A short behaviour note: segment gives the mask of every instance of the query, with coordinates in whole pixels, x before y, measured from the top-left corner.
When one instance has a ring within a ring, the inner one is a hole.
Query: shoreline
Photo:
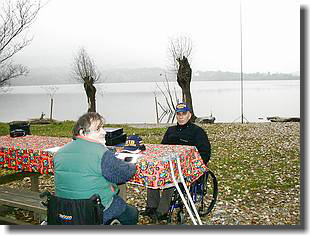
[[[136,128],[162,128],[176,125],[176,123],[158,123],[160,124],[154,123],[107,123],[104,125],[109,125],[116,126],[123,125]],[[214,123],[194,123],[200,126],[220,125],[229,125],[227,124],[233,125],[237,125],[242,124],[241,122],[218,122]],[[15,121],[5,122],[0,121],[0,124],[10,124],[11,122],[20,121],[24,121],[28,122],[32,125],[45,125],[49,124],[46,121],[41,124],[40,122],[36,122],[34,123],[30,121],[32,120],[13,120]],[[262,121],[260,122],[246,122],[242,125],[258,124],[277,123],[301,123],[299,122],[283,122],[285,121],[280,122]],[[54,124],[58,124],[68,122],[76,122],[73,120],[65,120],[59,121],[54,119]]]
[[[81,83],[74,82],[70,83],[66,83],[60,82],[56,84],[50,84],[53,82],[48,82],[45,84],[46,83],[38,84],[13,84],[9,87],[17,87],[32,86],[40,86],[61,85],[59,86],[68,85],[81,85]],[[136,84],[143,83],[163,83],[164,81],[160,80],[162,81],[123,81],[119,82],[113,81],[112,82],[108,81],[104,82],[100,82],[96,83],[96,85],[103,84],[119,84],[124,83],[122,84],[138,83]],[[245,81],[253,82],[262,81],[300,81],[300,78],[296,79],[257,79],[259,80],[253,79],[245,79]],[[240,80],[238,79],[219,79],[215,80],[195,80],[192,82],[237,82]],[[176,81],[175,80],[171,81],[169,79],[169,82],[176,83]]]

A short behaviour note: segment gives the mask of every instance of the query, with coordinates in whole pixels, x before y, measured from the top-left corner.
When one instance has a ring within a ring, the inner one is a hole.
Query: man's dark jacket
[[[211,152],[211,146],[206,133],[202,128],[190,122],[186,123],[188,124],[182,125],[177,124],[176,126],[172,126],[168,128],[163,138],[161,143],[163,144],[178,145],[183,145],[196,146],[196,147],[202,158],[205,164],[210,160]]]

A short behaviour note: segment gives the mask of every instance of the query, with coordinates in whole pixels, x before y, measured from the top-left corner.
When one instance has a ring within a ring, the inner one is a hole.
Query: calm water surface
[[[106,83],[97,85],[98,90],[97,95],[97,111],[105,116],[108,123],[156,123],[156,118],[154,92],[156,92],[160,102],[165,105],[164,98],[154,82],[138,83],[134,83]],[[261,122],[266,121],[266,117],[271,116],[296,117],[300,116],[300,81],[249,81],[244,83],[244,117],[250,122]],[[240,82],[232,81],[206,81],[201,82],[192,82],[191,89],[195,114],[198,116],[208,116],[212,113],[216,118],[216,122],[239,122],[241,113],[240,100]],[[11,88],[9,92],[0,94],[0,122],[9,122],[15,120],[26,120],[32,118],[39,118],[43,111],[48,119],[50,112],[50,98],[43,86],[16,86]],[[79,84],[73,85],[56,85],[57,89],[54,99],[54,103],[53,118],[59,120],[75,120],[87,110],[87,101],[83,86]],[[159,82],[159,86],[164,89],[163,84]],[[180,97],[179,87],[176,88]],[[175,87],[171,85],[171,90]]]

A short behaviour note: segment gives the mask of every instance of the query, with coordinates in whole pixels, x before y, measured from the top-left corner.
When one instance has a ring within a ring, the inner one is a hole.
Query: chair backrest
[[[58,197],[50,194],[47,198],[47,221],[48,225],[98,225],[102,224],[103,218],[103,207],[101,203],[100,204],[100,199],[98,195],[94,195],[88,199],[67,199]]]

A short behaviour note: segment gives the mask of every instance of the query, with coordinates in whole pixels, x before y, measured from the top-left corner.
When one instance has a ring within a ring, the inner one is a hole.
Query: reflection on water
[[[105,116],[108,123],[156,123],[156,118],[154,92],[158,92],[157,83],[148,82],[143,83],[111,83],[98,85],[97,104],[97,111]],[[300,81],[249,81],[244,83],[244,116],[250,122],[258,122],[265,121],[267,116],[299,117],[300,113]],[[191,87],[195,115],[200,116],[208,116],[212,113],[216,118],[216,122],[231,122],[240,120],[240,83],[233,81],[210,81],[206,82],[192,82]],[[50,113],[50,99],[45,89],[41,86],[17,86],[11,88],[9,92],[0,95],[0,122],[6,122],[17,120],[26,120],[32,118],[39,118],[43,111],[48,118]],[[87,110],[87,99],[82,85],[78,84],[74,85],[59,85],[54,100],[54,107],[53,118],[60,120],[75,120]],[[161,102],[165,99],[159,92],[158,97]],[[175,87],[178,91],[180,87]],[[175,88],[171,85],[171,89]],[[163,87],[161,83],[159,85]]]

